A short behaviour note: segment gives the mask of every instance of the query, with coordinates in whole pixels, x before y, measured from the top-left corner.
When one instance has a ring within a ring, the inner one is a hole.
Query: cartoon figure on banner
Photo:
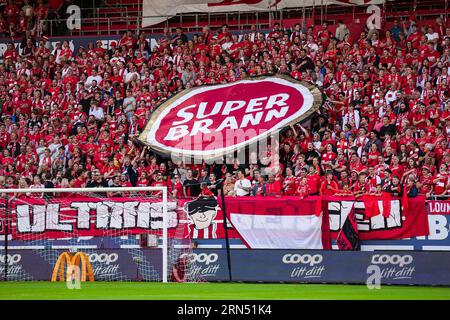
[[[186,202],[184,206],[184,210],[189,216],[189,226],[190,234],[192,238],[201,238],[206,239],[213,238],[217,238],[217,223],[213,221],[215,219],[220,208],[217,201],[216,197],[206,196],[201,196],[190,202]]]

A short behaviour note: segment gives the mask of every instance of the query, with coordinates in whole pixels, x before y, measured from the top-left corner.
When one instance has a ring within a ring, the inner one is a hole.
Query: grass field
[[[334,300],[341,299],[376,300],[434,299],[432,300],[450,299],[450,288],[442,287],[387,286],[383,286],[378,290],[369,290],[365,285],[299,284],[254,284],[232,283],[186,283],[182,284],[172,283],[167,284],[143,282],[108,282],[82,283],[80,290],[69,290],[64,283],[38,282],[0,282],[0,300],[42,300],[55,299],[68,300],[72,299],[83,300],[166,300],[224,300],[261,299],[265,300],[280,299]]]

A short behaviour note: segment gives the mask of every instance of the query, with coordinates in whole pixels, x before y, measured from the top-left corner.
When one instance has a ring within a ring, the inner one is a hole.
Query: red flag
[[[354,208],[354,203],[342,227],[337,236],[336,240],[339,250],[360,250],[360,245],[358,229],[356,220],[356,216]]]
[[[363,195],[363,199],[365,207],[365,211],[364,214],[367,220],[368,219],[377,215],[381,214],[381,213],[378,206],[378,199],[376,196],[368,195]]]
[[[382,192],[383,211],[383,216],[386,218],[388,218],[390,214],[391,208],[391,203],[392,197],[390,193],[386,192]]]
[[[323,202],[322,196],[318,196],[318,197],[315,207],[315,214],[316,216],[320,216],[323,210],[322,205],[322,200]]]
[[[409,207],[409,199],[407,195],[407,188],[405,184],[403,191],[402,199],[403,209],[403,214],[405,217],[408,213]]]

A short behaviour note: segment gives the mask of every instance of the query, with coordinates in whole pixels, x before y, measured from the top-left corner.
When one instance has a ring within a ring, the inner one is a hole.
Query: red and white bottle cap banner
[[[241,80],[233,83],[198,87],[185,90],[162,103],[152,114],[144,131],[139,138],[141,142],[160,152],[186,156],[198,156],[206,158],[211,158],[224,155],[266,138],[286,126],[299,122],[303,120],[318,110],[322,103],[322,95],[319,89],[311,84],[297,81],[290,77],[282,76],[267,76]]]

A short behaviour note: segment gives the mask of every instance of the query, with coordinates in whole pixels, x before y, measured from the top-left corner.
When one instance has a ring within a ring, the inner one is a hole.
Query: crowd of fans
[[[66,12],[67,7],[74,3],[72,0],[0,0],[0,37],[9,37],[26,36],[26,34],[36,35],[48,33],[51,28],[52,34],[62,35],[62,31],[67,29],[64,19],[69,15]],[[51,25],[50,20],[53,21]]]
[[[450,135],[450,29],[438,18],[435,24],[419,26],[412,21],[401,25],[397,20],[393,28],[352,34],[341,21],[334,35],[326,23],[318,28],[311,26],[304,29],[298,23],[290,30],[284,30],[276,23],[268,36],[254,27],[240,35],[231,34],[226,25],[215,33],[205,26],[203,32],[189,39],[180,27],[172,34],[167,28],[155,47],[151,48],[145,34],[135,35],[130,31],[106,48],[101,41],[73,52],[68,42],[56,44],[55,48],[50,48],[46,36],[38,39],[27,33],[19,50],[9,43],[0,66],[0,93],[1,113],[0,134],[0,186],[4,188],[84,187],[113,186],[168,186],[172,195],[178,197],[217,194],[221,181],[226,195],[284,195],[305,197],[309,195],[347,195],[380,194],[384,191],[400,196],[406,194],[413,196],[418,194],[443,196],[449,193],[450,161],[449,143]],[[137,138],[156,106],[172,95],[190,87],[235,81],[254,76],[277,73],[290,75],[296,79],[316,84],[325,93],[324,105],[310,123],[293,125],[283,131],[278,142],[279,152],[269,157],[260,157],[247,164],[236,161],[223,165],[188,165],[163,158],[138,142]]]

